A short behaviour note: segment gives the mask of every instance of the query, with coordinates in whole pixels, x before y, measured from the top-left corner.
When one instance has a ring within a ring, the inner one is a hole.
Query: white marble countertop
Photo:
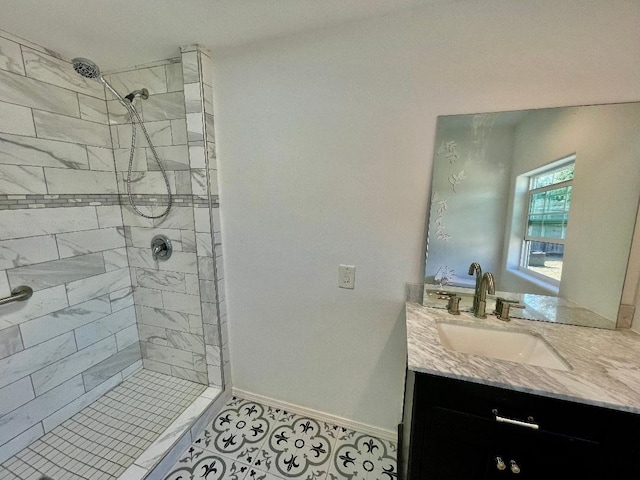
[[[424,307],[417,303],[406,302],[408,368],[416,372],[422,372],[525,392],[636,413],[640,413],[640,336],[631,330],[606,330],[517,319],[505,323],[493,316],[483,319],[478,319],[465,312],[458,316],[450,315],[446,310]],[[570,371],[563,371],[461,353],[447,349],[441,344],[436,326],[438,322],[466,323],[490,328],[526,331],[540,335],[570,364]]]

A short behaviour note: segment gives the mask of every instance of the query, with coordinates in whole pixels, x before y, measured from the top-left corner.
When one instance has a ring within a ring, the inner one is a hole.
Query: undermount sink
[[[487,357],[566,371],[570,370],[569,366],[542,337],[525,332],[509,330],[501,330],[461,324],[440,322],[436,325],[442,345],[449,349],[462,353]]]

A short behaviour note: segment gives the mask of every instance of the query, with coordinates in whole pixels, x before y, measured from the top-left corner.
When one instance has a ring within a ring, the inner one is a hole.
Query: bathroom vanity
[[[407,303],[407,340],[408,356],[403,425],[401,478],[437,480],[512,479],[559,479],[604,480],[640,478],[640,369],[630,360],[640,358],[640,336],[630,331],[597,330],[583,327],[519,320],[503,322],[493,317],[478,319],[467,313],[456,316],[414,303]],[[509,361],[455,351],[443,336],[442,324],[451,324],[478,330],[480,337],[488,330],[498,334],[515,332],[540,339],[561,362],[550,367],[526,363],[538,363],[536,356]]]

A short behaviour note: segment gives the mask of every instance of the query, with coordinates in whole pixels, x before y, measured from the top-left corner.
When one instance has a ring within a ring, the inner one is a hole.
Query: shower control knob
[[[171,256],[172,252],[172,247],[171,242],[167,236],[163,235],[156,235],[151,242],[152,256],[154,261],[164,261],[168,260]]]
[[[497,470],[502,471],[506,469],[506,465],[503,460],[500,456],[497,456],[495,460],[496,460],[496,466]]]
[[[510,463],[510,469],[513,474],[519,474],[521,470],[515,460],[511,460]]]

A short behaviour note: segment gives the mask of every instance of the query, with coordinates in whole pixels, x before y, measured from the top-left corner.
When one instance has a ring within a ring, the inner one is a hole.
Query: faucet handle
[[[447,303],[447,309],[450,314],[455,315],[460,315],[459,304],[461,300],[461,297],[454,294],[449,297],[448,305]]]
[[[525,305],[518,304],[518,301],[510,300],[499,297],[496,300],[495,313],[498,319],[505,321],[510,321],[509,313],[511,308],[515,308],[524,309]]]

